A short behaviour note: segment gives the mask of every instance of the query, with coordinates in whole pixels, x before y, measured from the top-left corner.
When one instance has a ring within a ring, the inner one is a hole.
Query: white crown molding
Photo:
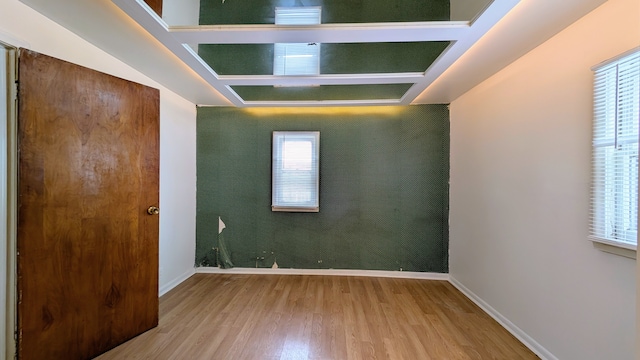
[[[321,85],[341,85],[357,83],[366,85],[373,84],[393,84],[414,83],[423,78],[424,73],[414,72],[408,73],[361,74],[326,74],[315,76],[295,76],[255,75],[256,76],[240,75],[222,75],[218,76],[218,80],[225,85],[240,86],[298,86]]]
[[[452,39],[458,39],[468,36],[470,29],[469,21],[433,21],[431,22],[388,23],[336,24],[327,24],[303,26],[253,25],[228,25],[216,26],[212,25],[194,26],[172,26],[167,29],[178,42],[193,44],[203,43],[210,44],[260,44],[314,42],[321,43],[354,43],[389,42],[448,41]]]

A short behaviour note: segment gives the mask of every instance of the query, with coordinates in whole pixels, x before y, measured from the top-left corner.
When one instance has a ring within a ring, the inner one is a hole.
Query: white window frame
[[[638,201],[638,153],[640,113],[640,46],[593,67],[594,75],[594,101],[592,159],[592,182],[589,238],[600,249],[621,255],[635,258],[637,249]]]
[[[320,135],[319,131],[273,131],[272,154],[272,211],[277,212],[319,212],[319,173]],[[284,149],[286,141],[299,142],[311,142],[311,162],[309,168],[295,169],[287,169]],[[309,196],[297,196],[300,194],[305,195]]]

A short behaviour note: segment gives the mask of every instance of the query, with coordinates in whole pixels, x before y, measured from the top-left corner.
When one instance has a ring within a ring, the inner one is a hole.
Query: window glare
[[[309,141],[289,141],[285,140],[283,146],[283,170],[302,170],[309,171],[312,167],[312,143]]]
[[[640,115],[640,51],[636,50],[594,69],[594,96],[592,189],[590,223],[590,236],[592,240],[634,249],[637,245],[638,163],[638,127]]]

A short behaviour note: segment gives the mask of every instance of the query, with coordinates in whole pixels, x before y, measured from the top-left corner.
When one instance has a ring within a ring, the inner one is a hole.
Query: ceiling
[[[143,0],[60,0],[53,2],[45,0],[20,0],[197,105],[252,107],[281,106],[403,105],[421,103],[448,103],[593,9],[606,0],[450,0],[399,0],[394,3],[384,0],[163,0],[163,17],[158,16]],[[274,43],[305,43],[319,47],[319,75],[274,75]],[[320,6],[322,13],[322,24],[297,26],[274,25],[275,7]]]

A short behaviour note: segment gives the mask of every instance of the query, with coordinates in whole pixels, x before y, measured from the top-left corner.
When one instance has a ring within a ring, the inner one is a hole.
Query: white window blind
[[[320,43],[276,43],[274,46],[274,75],[285,76],[319,75],[319,68]],[[275,13],[275,21],[276,25],[284,25],[288,26],[303,25],[313,25],[320,24],[321,20],[321,7],[293,7],[291,8],[276,8]]]
[[[590,222],[591,239],[597,241],[632,249],[637,247],[638,163],[638,142],[639,138],[638,127],[640,116],[640,49],[594,67],[594,101],[592,187]]]
[[[272,183],[272,211],[319,212],[319,132],[281,131],[273,131]]]

